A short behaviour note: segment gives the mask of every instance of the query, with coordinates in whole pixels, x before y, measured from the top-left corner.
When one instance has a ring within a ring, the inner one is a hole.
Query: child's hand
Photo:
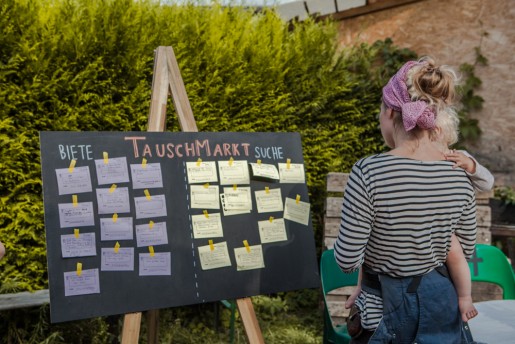
[[[474,161],[474,160],[467,156],[463,153],[459,151],[454,150],[450,150],[445,154],[445,158],[446,160],[455,162],[455,163],[452,168],[460,167],[464,169],[467,173],[474,174],[476,171],[476,165]]]

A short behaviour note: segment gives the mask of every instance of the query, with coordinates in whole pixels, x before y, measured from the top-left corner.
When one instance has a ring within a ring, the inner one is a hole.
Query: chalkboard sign
[[[319,286],[319,277],[300,137],[299,133],[77,132],[40,132],[41,154],[51,313],[51,322],[58,322],[253,296]]]

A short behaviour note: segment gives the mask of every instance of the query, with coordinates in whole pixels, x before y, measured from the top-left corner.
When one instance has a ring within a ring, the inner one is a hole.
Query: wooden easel
[[[172,97],[181,130],[185,132],[199,132],[197,127],[174,52],[172,47],[159,46],[155,52],[154,67],[151,101],[147,132],[161,132],[165,131],[167,102],[170,92]],[[237,300],[238,309],[250,344],[265,344],[254,310],[251,300],[249,297]],[[138,343],[142,313],[125,314],[122,335],[122,344],[133,344]],[[159,310],[151,310],[147,312],[148,336],[148,344],[157,344],[158,330]]]

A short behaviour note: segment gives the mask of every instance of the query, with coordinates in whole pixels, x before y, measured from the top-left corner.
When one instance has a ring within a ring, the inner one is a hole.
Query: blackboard
[[[40,140],[51,313],[51,322],[57,322],[209,302],[308,288],[317,288],[320,283],[311,218],[308,210],[306,224],[284,218],[284,211],[258,212],[255,192],[280,189],[283,206],[288,201],[310,203],[305,182],[287,182],[253,175],[251,167],[248,184],[222,185],[219,174],[216,182],[195,184],[188,181],[187,163],[215,162],[218,169],[220,164],[240,163],[285,166],[304,165],[300,135],[293,133],[175,132],[40,132]],[[252,210],[242,214],[224,216],[224,210],[192,208],[192,186],[207,188],[217,185],[221,194],[225,188],[250,188]],[[102,248],[110,255],[117,242],[120,249],[133,248],[133,270],[123,271],[102,270]],[[221,218],[223,237],[194,238],[191,218],[200,215],[208,217],[218,213]],[[212,253],[220,242],[226,242],[231,266],[203,270],[199,256],[199,247],[209,247]],[[64,257],[62,238],[85,238],[94,234],[95,255]],[[74,287],[65,290],[65,274],[79,277],[78,262],[81,266],[79,285],[86,277],[85,272],[97,271],[99,289],[90,293],[74,295]],[[123,218],[131,218],[133,238],[124,240],[103,240],[103,227],[110,219],[114,222]],[[234,248],[248,250],[255,247],[262,249],[264,267],[238,271]],[[141,255],[149,255],[151,249],[155,257],[170,257],[169,274],[143,276],[140,271],[146,263],[140,263]],[[258,225],[259,221],[275,221],[283,218],[286,236],[283,240],[262,243]],[[104,175],[100,176],[96,164],[112,163],[121,159],[126,161],[129,180],[113,183]],[[138,247],[137,229],[159,225],[164,229],[167,243]],[[133,183],[141,177],[133,175],[131,168],[157,166],[161,169],[162,185],[150,184],[150,189]],[[99,192],[108,195],[106,189],[128,195],[130,209],[114,214],[109,213],[110,205]],[[157,201],[160,196],[165,200],[166,216],[142,218],[144,212],[141,203],[136,210],[136,202],[153,199]],[[68,216],[83,205],[91,206],[92,217],[77,227]],[[58,174],[62,178],[74,177],[65,183],[58,184]],[[90,173],[78,178],[73,173],[86,170]],[[71,204],[74,208],[60,209]],[[90,190],[83,187],[90,182]],[[83,188],[76,193],[75,187]]]

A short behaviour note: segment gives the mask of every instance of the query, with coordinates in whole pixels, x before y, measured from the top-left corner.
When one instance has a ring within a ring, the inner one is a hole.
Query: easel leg
[[[137,344],[139,340],[140,325],[141,321],[142,313],[138,312],[139,313],[133,313],[125,314],[122,335],[122,339],[121,344]]]
[[[147,322],[148,334],[147,338],[148,340],[148,344],[157,344],[158,342],[159,317],[159,311],[160,310],[157,309],[153,310],[149,310],[147,313]]]
[[[243,323],[248,340],[250,344],[264,344],[264,340],[256,317],[252,303],[250,298],[237,299],[238,309]]]

